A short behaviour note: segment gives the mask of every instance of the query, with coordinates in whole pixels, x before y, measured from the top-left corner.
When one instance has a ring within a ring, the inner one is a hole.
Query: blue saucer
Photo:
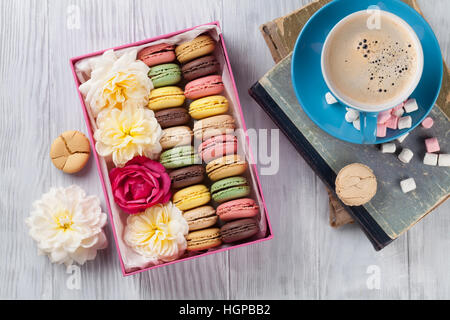
[[[323,130],[334,137],[348,142],[360,144],[364,143],[362,134],[354,128],[352,124],[345,121],[345,108],[340,104],[328,105],[325,100],[325,94],[330,91],[323,78],[321,70],[321,51],[326,38],[331,29],[344,17],[356,11],[365,10],[370,6],[375,5],[379,6],[381,10],[389,11],[403,19],[413,28],[422,44],[424,56],[424,67],[421,79],[416,89],[411,96],[416,99],[420,109],[410,114],[414,123],[411,128],[400,130],[388,130],[386,137],[377,139],[375,143],[384,143],[395,139],[416,127],[428,115],[435,103],[441,87],[443,72],[443,62],[440,48],[437,40],[431,28],[421,15],[400,0],[335,0],[321,8],[312,16],[304,27],[296,42],[292,58],[291,74],[294,90],[301,106],[307,115]]]

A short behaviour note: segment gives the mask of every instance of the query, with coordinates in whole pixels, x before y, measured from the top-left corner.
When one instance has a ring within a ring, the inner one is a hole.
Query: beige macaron
[[[370,201],[375,196],[377,189],[377,183],[376,178],[372,170],[368,166],[358,163],[353,163],[342,168],[338,173],[335,184],[336,186],[336,193],[343,203],[349,206],[357,206],[362,205]]]
[[[211,206],[206,205],[206,206],[197,207],[197,208],[189,210],[184,212],[183,215],[187,222],[189,226],[190,231],[198,230],[210,227],[216,223],[218,219],[215,209]]]
[[[78,131],[66,131],[53,141],[50,151],[50,156],[55,167],[65,172],[70,174],[78,172],[85,166],[89,158],[90,152],[90,146],[89,141],[85,135]]]
[[[189,126],[177,126],[165,129],[164,128],[160,142],[161,146],[164,150],[172,148],[176,146],[190,145],[192,141],[193,133]]]

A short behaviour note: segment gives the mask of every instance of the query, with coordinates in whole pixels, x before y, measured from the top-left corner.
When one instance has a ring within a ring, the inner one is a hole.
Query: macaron
[[[228,100],[224,96],[218,95],[213,95],[215,96],[210,96],[198,99],[192,102],[189,107],[189,113],[191,117],[197,120],[205,118],[214,116],[228,112]]]
[[[208,75],[220,72],[220,65],[216,58],[210,55],[211,56],[205,56],[194,60],[183,65],[181,69],[182,71],[183,78],[189,81]]]
[[[240,241],[249,238],[253,236],[259,232],[259,227],[257,221],[253,219],[242,219],[240,220],[236,220],[228,223],[222,226],[220,230],[222,237],[222,242],[228,243]]]
[[[162,131],[162,135],[160,141],[161,146],[164,150],[176,147],[176,146],[191,145],[193,134],[192,130],[187,126],[177,126],[173,127],[167,128]]]
[[[200,162],[200,160],[195,153],[193,146],[179,146],[181,147],[176,147],[172,149],[167,150],[161,153],[160,158],[160,163],[167,169],[174,169],[192,165]]]
[[[162,129],[169,127],[177,126],[187,124],[190,120],[190,116],[186,108],[180,107],[172,108],[162,110],[155,112],[155,116]]]
[[[213,226],[217,222],[218,218],[216,214],[216,210],[211,206],[200,206],[202,207],[195,208],[187,211],[183,213],[183,215],[187,222],[189,227],[189,231],[204,229]]]
[[[172,63],[164,64],[155,66],[151,68],[148,74],[149,77],[152,81],[154,88],[166,86],[170,86],[176,84],[181,81],[181,71],[180,67],[176,64]]]
[[[238,219],[255,217],[259,212],[259,207],[253,199],[249,198],[239,199],[230,201],[223,203],[217,207],[217,214],[222,221],[229,221]]]
[[[215,48],[216,42],[208,35],[201,35],[190,41],[185,42],[176,47],[175,52],[177,58],[180,63],[185,63],[202,56],[207,55],[213,52]]]
[[[221,135],[213,137],[206,140],[200,145],[198,149],[198,153],[202,159],[207,163],[219,157],[231,154],[235,154],[237,151],[237,137],[230,135]]]
[[[219,228],[210,228],[191,232],[186,236],[187,244],[187,251],[195,251],[206,250],[211,248],[216,247],[222,244],[221,234]]]
[[[235,121],[232,116],[228,115],[219,115],[217,116],[209,117],[195,122],[193,129],[194,134],[195,138],[201,140],[205,140],[211,137],[224,134],[233,134],[235,127]]]
[[[173,171],[168,174],[171,179],[172,187],[178,189],[186,187],[192,185],[201,183],[204,179],[205,175],[205,168],[201,165],[194,165],[182,168]]]
[[[178,107],[184,104],[185,98],[183,90],[178,87],[174,86],[169,86],[153,89],[150,93],[148,106],[150,109],[155,111],[168,108]]]
[[[52,162],[56,168],[66,173],[72,174],[80,171],[86,164],[90,155],[90,144],[88,138],[82,133],[78,131],[66,131],[53,141],[50,151],[50,155]]]
[[[154,66],[159,64],[168,63],[174,61],[176,57],[175,54],[175,48],[173,45],[167,44],[162,43],[162,44],[153,45],[145,48],[140,51],[137,56],[137,59],[142,60],[148,67]]]
[[[200,185],[195,185],[187,187],[176,192],[173,196],[173,202],[177,208],[183,211],[189,210],[206,204],[211,200],[211,195],[207,187],[204,185],[198,184]]]
[[[221,203],[235,199],[246,197],[250,194],[250,187],[245,177],[236,176],[238,177],[231,177],[224,179],[218,181],[212,184],[211,188],[211,192],[213,200],[218,203]]]
[[[224,90],[224,84],[220,75],[212,75],[204,77],[191,81],[186,84],[184,92],[186,98],[193,100],[208,96],[221,94]]]
[[[246,170],[248,165],[246,161],[242,159],[239,155],[226,155],[226,156],[218,158],[208,163],[206,167],[206,171],[208,176],[212,181],[216,181],[224,178],[243,174]]]

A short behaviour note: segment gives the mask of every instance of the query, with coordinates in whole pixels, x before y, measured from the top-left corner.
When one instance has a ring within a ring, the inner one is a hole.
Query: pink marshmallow
[[[391,116],[391,110],[387,110],[387,111],[380,112],[378,115],[377,123],[382,124],[386,123],[386,121],[388,121]]]
[[[398,128],[398,123],[399,117],[397,117],[393,115],[392,115],[386,123],[387,128],[389,128],[395,130]]]
[[[403,102],[393,108],[390,110],[393,112],[399,110],[404,107],[405,102]]]
[[[424,119],[421,124],[423,128],[428,129],[432,127],[434,123],[433,119],[430,117],[428,117]]]
[[[434,137],[432,138],[425,139],[425,143],[427,152],[430,153],[436,152],[440,151],[440,147],[437,138]]]
[[[386,133],[387,129],[386,124],[377,124],[377,132],[376,136],[379,137],[385,137],[386,135]]]

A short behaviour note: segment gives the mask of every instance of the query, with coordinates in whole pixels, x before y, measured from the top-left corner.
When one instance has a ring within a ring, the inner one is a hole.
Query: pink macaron
[[[224,86],[221,75],[211,75],[194,80],[186,84],[184,93],[186,98],[193,100],[208,96],[214,95],[218,95],[222,93],[224,89]]]
[[[203,160],[207,163],[215,159],[226,155],[233,154],[237,153],[237,137],[230,135],[219,135],[208,139],[201,144],[198,149],[198,153]]]
[[[157,65],[174,61],[176,57],[175,54],[175,47],[172,45],[163,43],[152,46],[147,47],[143,49],[138,53],[137,58],[145,63],[149,67]]]
[[[222,204],[217,207],[216,212],[219,217],[222,221],[228,221],[237,219],[254,217],[258,214],[259,210],[258,206],[254,200],[249,198],[240,199],[229,201]]]

